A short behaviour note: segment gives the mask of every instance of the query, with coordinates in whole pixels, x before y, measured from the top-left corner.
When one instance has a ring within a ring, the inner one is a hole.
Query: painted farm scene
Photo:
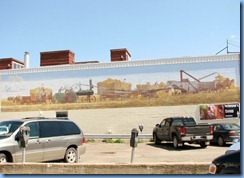
[[[154,73],[144,73],[134,74],[132,71],[130,75],[120,75],[106,76],[108,75],[95,76],[89,75],[88,77],[78,78],[67,77],[63,80],[61,75],[51,78],[46,77],[46,81],[40,78],[39,83],[35,81],[36,87],[33,80],[23,80],[29,77],[19,75],[18,77],[11,76],[11,80],[6,77],[5,81],[2,81],[1,110],[3,112],[23,111],[54,110],[83,109],[109,108],[126,107],[137,107],[160,106],[183,105],[207,103],[236,102],[240,102],[240,90],[238,78],[236,78],[236,74],[230,70],[226,73],[212,69],[200,72],[201,76],[197,72],[180,69],[171,73],[158,72]],[[50,72],[45,75],[50,77]],[[228,72],[232,75],[225,76]],[[62,73],[68,74],[68,70]],[[40,77],[37,74],[36,78]]]

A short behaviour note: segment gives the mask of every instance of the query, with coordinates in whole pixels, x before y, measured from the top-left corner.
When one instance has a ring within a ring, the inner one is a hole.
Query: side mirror
[[[159,124],[156,124],[156,127],[159,127]]]
[[[18,131],[17,134],[15,136],[15,141],[19,141],[20,139],[20,133]]]

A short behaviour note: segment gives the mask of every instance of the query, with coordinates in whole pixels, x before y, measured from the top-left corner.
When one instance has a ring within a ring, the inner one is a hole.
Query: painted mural
[[[1,75],[1,112],[31,111],[62,110],[69,110],[103,108],[134,107],[159,106],[184,105],[192,104],[213,103],[240,102],[240,74],[238,61],[219,62],[186,64],[175,65],[171,64],[166,65],[142,66],[126,67],[86,70],[71,70],[55,72],[48,72]]]

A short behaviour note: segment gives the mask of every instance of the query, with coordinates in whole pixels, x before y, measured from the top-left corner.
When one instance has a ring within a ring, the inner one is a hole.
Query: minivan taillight
[[[213,134],[213,125],[210,125],[209,130],[210,130],[210,134]]]
[[[185,135],[186,134],[186,130],[185,127],[182,126],[180,129],[180,131],[181,135]]]
[[[82,144],[86,143],[85,142],[85,138],[83,137],[81,141]]]

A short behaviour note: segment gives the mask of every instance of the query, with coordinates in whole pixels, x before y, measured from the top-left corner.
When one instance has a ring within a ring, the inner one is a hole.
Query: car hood
[[[240,150],[227,154],[222,155],[213,160],[213,164],[214,163],[218,165],[225,163],[237,163],[239,162],[240,164]]]
[[[0,140],[5,140],[6,139],[10,137],[8,136],[0,136]]]

